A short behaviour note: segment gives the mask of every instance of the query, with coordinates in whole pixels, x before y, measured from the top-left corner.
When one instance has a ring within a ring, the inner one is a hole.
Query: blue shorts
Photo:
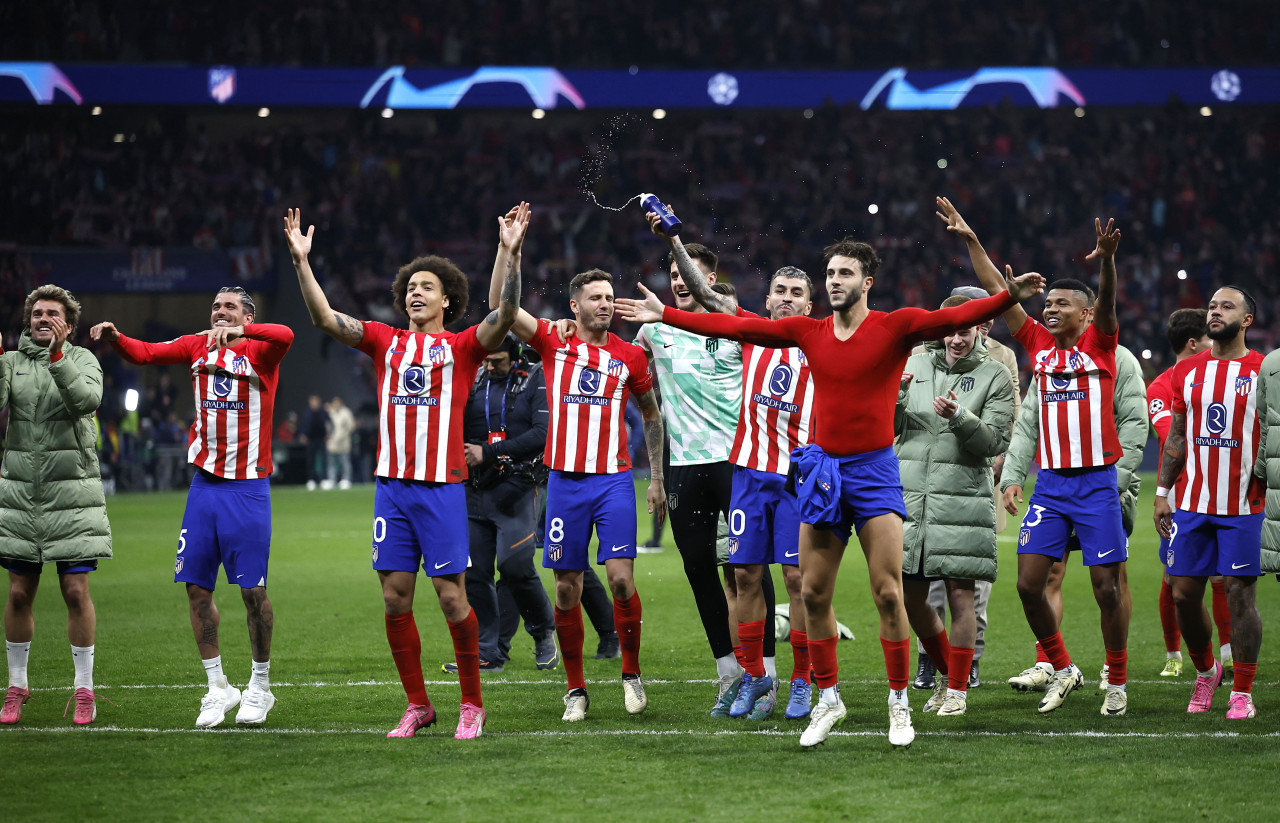
[[[636,557],[637,518],[634,480],[630,471],[607,474],[588,474],[552,470],[548,479],[543,550],[543,566],[550,569],[585,570],[589,567],[588,550],[594,525],[598,542],[596,563],[602,565],[608,559]]]
[[[760,471],[735,465],[733,470],[728,545],[729,563],[748,565],[760,565],[772,563],[798,566],[799,517],[798,504],[794,494],[785,490],[787,476],[771,472]]]
[[[1074,529],[1085,566],[1092,566],[1127,561],[1128,541],[1123,525],[1115,465],[1064,472],[1046,469],[1041,470],[1019,532],[1018,554],[1038,554],[1061,560],[1076,547],[1070,538]]]
[[[1214,574],[1241,577],[1256,577],[1262,574],[1260,566],[1260,535],[1264,514],[1225,516],[1178,511],[1173,514],[1172,535],[1165,550],[1164,562],[1169,575],[1191,577],[1208,577]]]
[[[376,481],[373,525],[372,566],[375,571],[401,571],[416,574],[420,564],[428,577],[464,573],[469,565],[469,528],[464,483],[449,484],[378,477]]]
[[[11,558],[0,558],[0,566],[13,573],[25,576],[38,577],[42,574],[44,564]],[[93,572],[98,569],[98,559],[84,561],[57,561],[56,566],[58,575]]]
[[[879,450],[843,457],[837,457],[841,479],[841,520],[832,529],[846,544],[853,533],[859,533],[872,517],[893,513],[905,521],[907,517],[897,457],[891,446]]]
[[[227,582],[245,588],[266,586],[272,529],[269,478],[229,480],[197,471],[190,488],[180,530],[175,568],[175,582],[188,583],[210,590],[215,589],[219,564],[223,566]]]

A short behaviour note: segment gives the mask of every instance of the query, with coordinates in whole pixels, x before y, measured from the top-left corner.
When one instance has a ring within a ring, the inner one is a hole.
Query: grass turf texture
[[[480,741],[454,741],[459,689],[439,666],[453,656],[448,634],[430,587],[420,578],[416,615],[423,637],[423,662],[440,723],[411,740],[386,740],[406,704],[384,638],[380,591],[369,561],[372,486],[327,493],[275,488],[270,592],[276,615],[271,678],[278,703],[262,729],[237,728],[231,715],[218,731],[193,729],[205,681],[191,635],[183,589],[170,581],[184,494],[118,495],[109,501],[117,557],[91,576],[99,623],[95,674],[101,701],[96,725],[77,729],[62,714],[72,678],[63,607],[50,573],[36,602],[37,629],[29,663],[33,696],[18,727],[0,727],[0,763],[7,789],[0,818],[7,820],[125,819],[284,820],[374,819],[546,820],[623,816],[639,820],[709,820],[765,817],[914,819],[938,811],[955,820],[987,820],[1034,813],[1044,819],[1270,816],[1271,799],[1246,787],[1268,785],[1280,741],[1279,654],[1265,641],[1255,690],[1260,713],[1255,721],[1225,721],[1225,685],[1210,715],[1187,715],[1193,672],[1173,681],[1156,676],[1165,660],[1156,604],[1160,577],[1148,476],[1129,567],[1134,606],[1129,645],[1129,711],[1124,718],[1102,718],[1095,680],[1103,659],[1096,607],[1078,558],[1067,571],[1063,633],[1087,684],[1051,716],[1037,715],[1038,694],[1014,694],[1003,681],[1033,662],[1033,641],[1016,596],[1015,518],[1001,541],[1001,575],[991,599],[982,687],[971,693],[968,715],[944,720],[920,711],[927,693],[911,693],[917,739],[910,751],[892,750],[887,741],[886,686],[876,618],[857,544],[846,554],[835,609],[858,639],[839,644],[843,689],[850,716],[824,746],[805,752],[797,744],[804,723],[781,720],[785,686],[774,721],[712,720],[714,668],[669,531],[664,553],[637,558],[636,581],[645,608],[642,659],[651,706],[638,718],[623,710],[619,660],[585,661],[592,702],[586,723],[562,724],[563,671],[537,672],[528,635],[518,634],[506,672],[484,676],[488,724]],[[243,607],[234,587],[219,582],[224,669],[238,687],[249,680],[249,654]],[[1265,576],[1257,598],[1265,623],[1280,618],[1280,585]],[[779,643],[777,663],[784,679],[791,670],[790,646]],[[647,537],[648,517],[641,512],[641,541]],[[588,659],[596,638],[587,628]]]

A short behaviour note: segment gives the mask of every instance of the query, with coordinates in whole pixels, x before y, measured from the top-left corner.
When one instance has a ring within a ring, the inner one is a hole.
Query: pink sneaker
[[[411,738],[415,736],[417,731],[428,727],[436,722],[436,716],[433,706],[429,703],[425,705],[410,704],[396,728],[386,734],[387,738]]]
[[[1249,693],[1241,693],[1233,692],[1229,698],[1228,709],[1226,715],[1227,719],[1248,719],[1256,716],[1256,708]]]
[[[485,710],[470,703],[462,703],[461,708],[461,715],[454,739],[472,739],[480,737],[483,733],[483,728],[486,718]]]
[[[96,719],[96,695],[91,689],[85,688],[76,689],[72,698],[68,703],[68,709],[73,700],[75,704],[73,715],[73,723],[77,725],[89,725]],[[64,708],[64,718],[67,713]]]
[[[1214,667],[1214,674],[1208,678],[1198,676],[1194,683],[1192,697],[1187,709],[1188,713],[1205,713],[1210,711],[1215,691],[1221,683],[1223,678],[1223,667],[1215,660]]]
[[[22,707],[30,698],[29,689],[10,686],[6,692],[2,711],[0,711],[0,724],[12,725],[19,722],[22,712]]]

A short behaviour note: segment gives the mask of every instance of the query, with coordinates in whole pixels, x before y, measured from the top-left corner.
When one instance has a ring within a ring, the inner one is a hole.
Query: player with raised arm
[[[294,332],[287,326],[255,322],[256,308],[251,296],[238,286],[221,288],[214,298],[208,330],[162,343],[148,343],[121,334],[111,321],[99,323],[90,330],[91,339],[108,341],[126,361],[139,365],[187,365],[191,374],[196,411],[189,435],[188,461],[195,469],[179,534],[174,580],[186,584],[190,620],[209,683],[195,725],[208,728],[221,724],[229,710],[239,705],[236,723],[260,726],[277,701],[268,684],[274,612],[266,591],[272,522],[269,479],[272,469],[273,410],[280,363],[293,342]],[[222,666],[218,636],[220,617],[213,597],[219,564],[223,566],[227,582],[239,586],[246,609],[252,660],[251,678],[243,693],[229,684]]]
[[[1101,613],[1109,683],[1101,712],[1105,716],[1124,715],[1127,707],[1127,643],[1129,612],[1123,592],[1122,565],[1128,557],[1120,503],[1116,464],[1122,455],[1114,411],[1117,333],[1115,253],[1121,236],[1112,219],[1104,226],[1095,218],[1096,247],[1085,259],[1102,261],[1096,302],[1088,286],[1074,279],[1059,279],[1049,285],[1041,324],[1016,305],[1003,314],[1012,334],[1030,353],[1041,418],[1038,461],[1042,470],[1020,530],[1018,556],[1018,589],[1028,623],[1055,671],[1037,710],[1044,714],[1058,708],[1069,693],[1082,685],[1083,677],[1068,653],[1046,590],[1053,563],[1064,559],[1072,529],[1077,535]],[[974,233],[948,199],[937,198],[938,214],[950,232],[966,240],[978,279],[990,294],[999,290],[999,272],[990,261]]]
[[[785,716],[789,719],[807,718],[811,710],[810,664],[799,567],[799,516],[795,494],[784,489],[792,451],[811,441],[813,398],[808,361],[797,347],[778,349],[744,344],[742,348],[742,388],[737,427],[729,459],[734,463],[729,521],[730,558],[736,579],[738,635],[745,672],[728,709],[729,716],[763,720],[771,716],[776,700],[777,684],[764,666],[765,634],[773,629],[762,583],[772,562],[781,565],[790,603],[793,667]],[[680,237],[667,236],[656,213],[645,213],[653,233],[668,243],[684,284],[694,299],[710,312],[756,316],[738,308],[736,301],[717,293],[685,249]],[[788,265],[771,276],[765,307],[772,319],[811,314],[812,281],[803,270]]]
[[[1254,299],[1240,287],[1226,285],[1215,292],[1208,303],[1207,326],[1212,348],[1176,363],[1172,375],[1172,417],[1162,453],[1153,513],[1158,532],[1168,541],[1165,556],[1180,627],[1197,674],[1187,712],[1202,713],[1210,711],[1214,694],[1223,677],[1223,666],[1213,658],[1211,624],[1203,603],[1206,582],[1214,573],[1225,576],[1235,674],[1226,714],[1227,719],[1248,719],[1257,715],[1251,695],[1263,627],[1256,605],[1256,584],[1261,571],[1261,534],[1264,506],[1264,484],[1253,474],[1261,436],[1257,392],[1263,355],[1246,347],[1246,333],[1257,313]],[[1168,495],[1185,471],[1185,480],[1174,511]]]
[[[555,624],[567,681],[564,722],[584,721],[590,703],[583,671],[584,630],[580,602],[593,527],[598,539],[596,563],[604,566],[614,605],[614,619],[621,647],[624,705],[628,714],[641,714],[648,704],[639,666],[642,608],[634,581],[637,527],[635,495],[624,415],[629,396],[635,393],[643,415],[645,440],[651,463],[648,510],[665,518],[666,506],[662,468],[663,425],[643,349],[608,332],[615,311],[611,274],[595,268],[578,274],[570,282],[570,306],[576,326],[566,342],[561,340],[552,322],[535,318],[521,309],[511,330],[541,354],[551,417],[544,460],[549,469],[543,565],[555,574]],[[489,296],[491,305],[497,300],[499,285],[496,269]]]
[[[421,641],[412,611],[419,566],[431,580],[450,631],[461,690],[460,716],[455,739],[481,737],[486,718],[480,686],[477,618],[466,597],[464,574],[470,555],[464,481],[467,477],[462,424],[469,390],[486,353],[498,349],[517,314],[520,294],[520,250],[530,219],[530,207],[523,202],[498,220],[500,240],[493,276],[501,282],[501,301],[482,323],[454,334],[444,327],[464,314],[468,298],[468,278],[452,261],[436,256],[418,257],[400,269],[392,286],[395,307],[408,317],[407,331],[372,321],[361,322],[331,308],[308,263],[314,225],[303,235],[299,211],[289,209],[284,228],[302,292],[314,326],[374,359],[379,398],[379,412],[372,559],[381,582],[388,642],[410,705],[389,737],[411,737],[437,719],[427,695],[421,667]]]
[[[635,322],[661,321],[696,332],[774,348],[798,347],[808,360],[814,391],[815,441],[793,460],[801,519],[799,555],[811,660],[821,694],[799,743],[805,747],[820,744],[846,713],[838,686],[837,634],[832,602],[838,569],[851,531],[856,531],[867,561],[873,599],[880,614],[880,633],[889,683],[890,744],[907,747],[914,739],[907,693],[910,667],[909,630],[902,597],[903,520],[906,516],[897,460],[892,451],[894,415],[902,369],[914,344],[978,324],[1042,290],[1043,278],[1032,272],[1009,281],[1009,292],[935,312],[909,307],[889,313],[869,310],[866,299],[881,262],[868,244],[844,240],[825,249],[827,295],[835,314],[822,320],[798,316],[776,320],[684,312],[666,307],[643,285],[644,300],[619,299],[619,315]],[[862,402],[850,405],[849,397],[859,397]]]
[[[1207,329],[1207,311],[1203,309],[1183,308],[1171,313],[1167,326],[1167,339],[1176,357],[1175,364],[1152,380],[1147,392],[1148,412],[1162,452],[1172,422],[1173,390],[1172,377],[1175,366],[1185,359],[1209,349],[1213,345]],[[1159,603],[1159,610],[1167,657],[1160,676],[1175,677],[1182,675],[1181,634],[1178,624],[1171,579],[1166,568],[1163,572]],[[1227,679],[1234,673],[1230,639],[1230,613],[1226,596],[1226,579],[1219,575],[1211,575],[1210,580],[1212,591],[1212,617],[1218,629],[1220,661]],[[1184,471],[1178,478],[1171,492],[1174,501],[1179,500],[1185,490],[1186,476]],[[1159,556],[1163,567],[1169,542],[1161,538]]]

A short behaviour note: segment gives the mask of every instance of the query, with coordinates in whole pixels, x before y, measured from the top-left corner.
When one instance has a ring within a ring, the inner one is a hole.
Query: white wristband
[[[1169,496],[1170,490],[1168,487],[1158,486],[1155,492],[1155,496],[1161,498],[1166,498]]]

